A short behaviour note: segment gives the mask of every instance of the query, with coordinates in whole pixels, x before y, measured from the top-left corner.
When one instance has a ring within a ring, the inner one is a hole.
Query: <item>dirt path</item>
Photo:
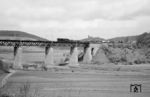
[[[12,70],[9,74],[5,75],[2,77],[0,82],[1,82],[0,88],[1,87],[3,87],[7,82],[9,77],[13,75],[16,71]]]
[[[0,75],[0,82],[2,82],[3,78],[7,75],[9,74],[6,73],[4,73]]]

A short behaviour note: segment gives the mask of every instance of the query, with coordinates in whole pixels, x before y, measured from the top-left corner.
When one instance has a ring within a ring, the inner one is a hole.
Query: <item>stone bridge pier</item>
[[[54,53],[53,48],[52,46],[49,46],[45,47],[45,58],[44,62],[46,67],[49,67],[54,66],[54,55],[53,57]]]
[[[102,44],[97,44],[91,43],[86,47],[84,49],[84,53],[83,62],[84,64],[88,64],[92,62],[93,56],[95,56],[95,54],[96,54],[98,50],[101,45]]]
[[[83,52],[84,54],[82,62],[85,64],[90,64],[92,61],[93,55],[94,57],[96,53],[100,46],[99,44],[91,44],[89,45],[84,47],[84,51]],[[72,46],[70,50],[70,53],[71,57],[70,55],[69,65],[74,66],[78,66],[79,65],[78,60],[78,53],[79,55],[78,51],[78,47],[76,46]]]
[[[76,46],[72,46],[70,50],[70,55],[69,66],[78,66],[79,65],[78,60],[78,47]]]
[[[90,63],[91,63],[92,57],[91,47],[89,46],[84,48],[84,52],[83,63],[87,64]]]
[[[13,68],[16,69],[22,69],[23,68],[22,65],[22,48],[19,46],[15,46],[14,49],[14,57]]]

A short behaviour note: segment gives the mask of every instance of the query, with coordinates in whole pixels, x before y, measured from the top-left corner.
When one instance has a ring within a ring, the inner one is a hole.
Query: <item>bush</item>
[[[8,73],[9,73],[10,68],[12,67],[12,63],[9,62],[5,60],[0,60],[0,69]]]
[[[0,97],[40,97],[38,89],[32,89],[31,91],[31,86],[30,82],[27,82],[25,83],[19,87],[18,88],[16,92],[14,92],[12,93],[14,94],[10,93],[9,89],[10,87],[10,83],[8,83],[3,87],[0,89]]]

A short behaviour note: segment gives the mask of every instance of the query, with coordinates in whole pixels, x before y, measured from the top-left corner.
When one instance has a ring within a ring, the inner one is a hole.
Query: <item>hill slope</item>
[[[150,47],[150,33],[145,32],[145,33],[142,34],[137,37],[137,44],[140,48],[141,47],[145,46]]]
[[[117,38],[108,39],[111,41],[117,42],[121,41],[125,43],[131,41],[129,42],[136,41],[138,46],[141,47],[145,46],[150,47],[150,33],[146,32],[145,33],[135,36],[119,37],[115,37]]]
[[[0,39],[4,39],[13,40],[35,40],[46,41],[47,39],[42,38],[35,35],[20,31],[16,31],[12,30],[14,31],[8,30],[0,30]]]
[[[110,41],[119,42],[119,41],[124,42],[132,41],[136,41],[137,37],[138,36],[129,36],[125,37],[118,37],[110,39],[109,38]]]

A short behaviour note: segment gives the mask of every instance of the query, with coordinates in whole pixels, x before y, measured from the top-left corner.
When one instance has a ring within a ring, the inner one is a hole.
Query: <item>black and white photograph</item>
[[[0,97],[150,97],[150,0],[0,0]]]

